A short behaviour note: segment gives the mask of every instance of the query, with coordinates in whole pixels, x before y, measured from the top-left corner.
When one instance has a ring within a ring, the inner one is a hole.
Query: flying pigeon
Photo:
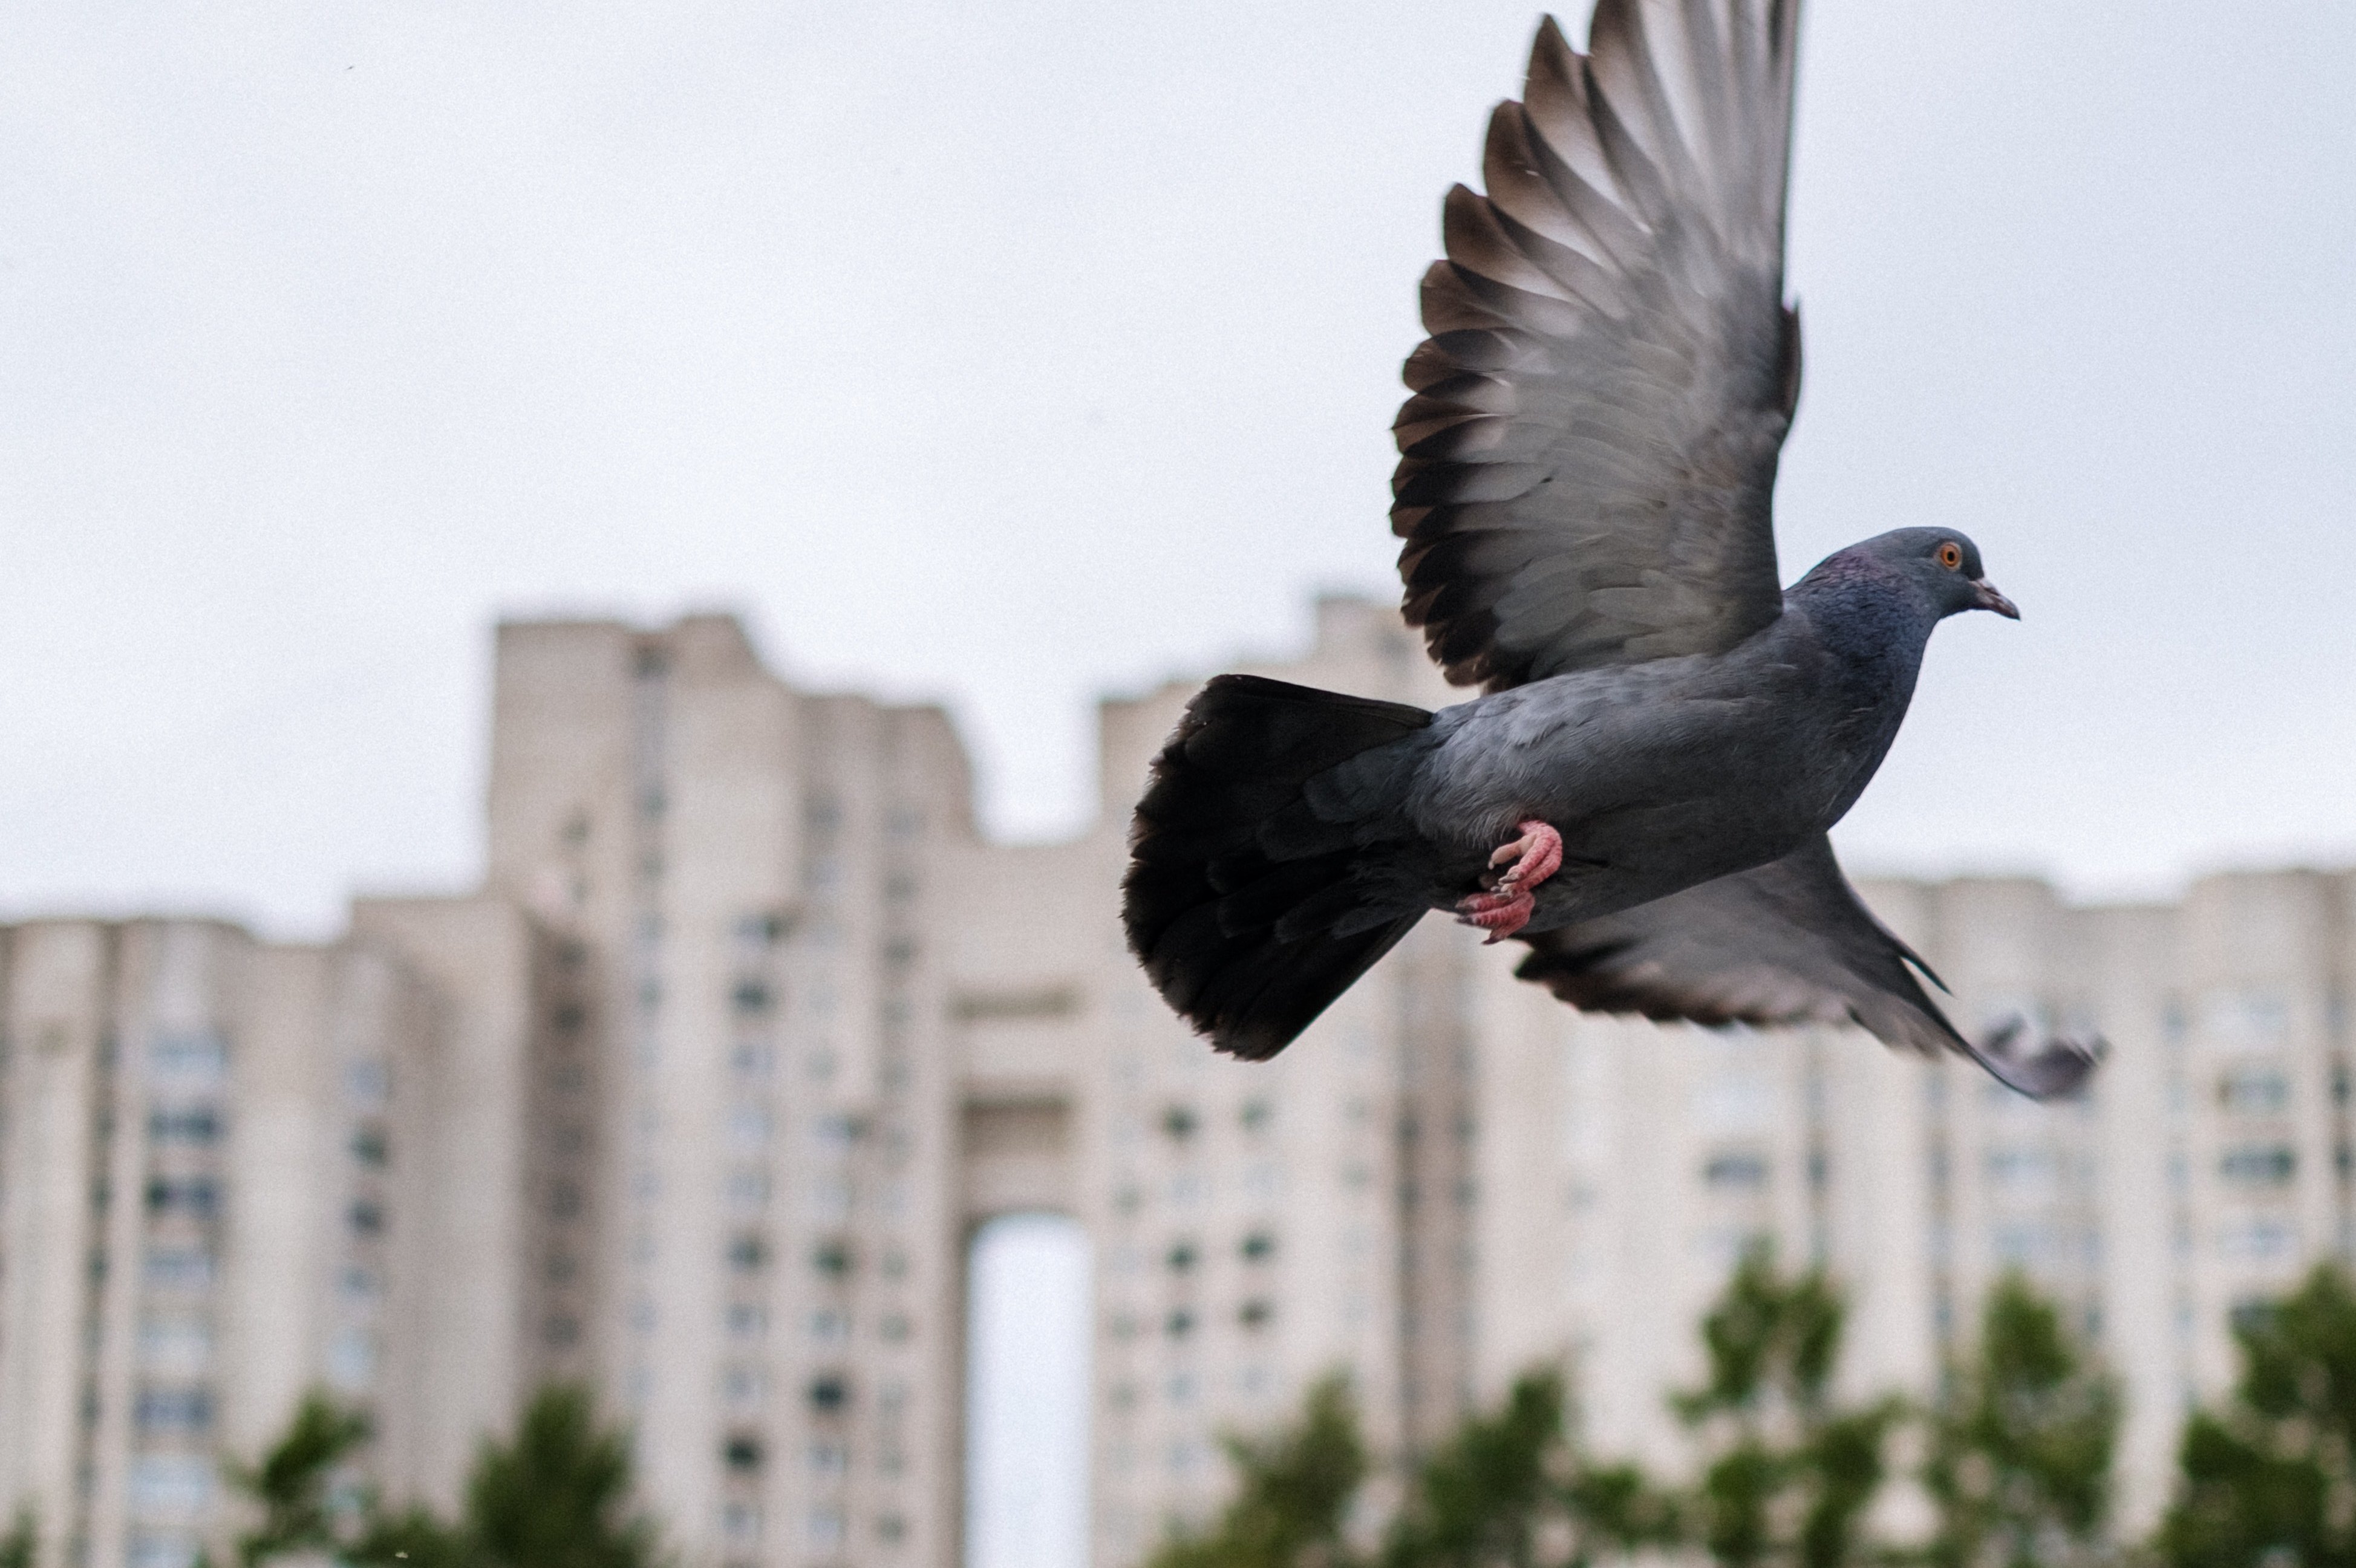
[[[1208,682],[1156,761],[1132,825],[1123,910],[1129,944],[1163,998],[1222,1051],[1257,1061],[1278,1052],[1434,908],[1531,950],[1515,972],[1579,1008],[1712,1024],[1857,1023],[1893,1046],[1965,1053],[2014,1089],[2041,1099],[2075,1089],[2100,1057],[2100,1043],[2055,1039],[2021,1051],[2016,1025],[1975,1044],[1922,989],[1929,965],[1869,912],[1837,865],[1826,834],[1857,800],[1896,738],[1933,626],[1959,611],[2019,612],[1986,578],[1977,545],[1954,529],[1906,527],[1839,550],[1785,590],[1777,573],[1771,492],[1801,382],[1800,322],[1783,296],[1783,262],[1798,6],[1795,0],[1598,0],[1584,57],[1547,17],[1537,32],[1523,99],[1494,109],[1484,149],[1485,196],[1457,186],[1444,201],[1445,257],[1422,280],[1423,343],[1406,362],[1392,509],[1408,620],[1450,679],[1483,694],[1437,712],[1233,674]]]

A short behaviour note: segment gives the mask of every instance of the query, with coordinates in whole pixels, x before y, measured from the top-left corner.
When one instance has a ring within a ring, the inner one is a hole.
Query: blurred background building
[[[1869,900],[1954,986],[1959,1023],[2099,1029],[2114,1053],[2083,1100],[2038,1107],[1960,1064],[1904,1060],[1852,1032],[1713,1033],[1573,1015],[1444,922],[1428,924],[1273,1063],[1219,1060],[1171,1019],[1126,957],[1115,916],[1127,806],[1191,687],[1103,706],[1100,822],[1076,842],[1009,848],[976,834],[963,752],[939,709],[798,692],[764,669],[734,621],[699,616],[651,633],[612,623],[516,623],[498,633],[486,889],[472,897],[359,900],[342,942],[290,947],[203,921],[28,921],[0,942],[0,1508],[32,1502],[71,1568],[185,1568],[230,1529],[220,1456],[256,1453],[316,1383],[373,1410],[372,1477],[391,1495],[450,1503],[477,1442],[547,1380],[587,1378],[636,1428],[642,1484],[688,1562],[720,1568],[958,1562],[966,1255],[976,1227],[998,1214],[1047,1210],[1077,1219],[1095,1247],[1091,1521],[1096,1561],[1118,1568],[1222,1488],[1216,1434],[1277,1420],[1316,1376],[1346,1368],[1378,1448],[1405,1452],[1535,1362],[1569,1361],[1597,1445],[1673,1458],[1665,1392],[1697,1372],[1692,1325],[1746,1245],[1832,1264],[1853,1292],[1847,1375],[1862,1388],[1927,1388],[2001,1270],[2021,1267],[2066,1301],[2127,1383],[2124,1511],[2133,1524],[2158,1508],[2183,1408],[2229,1381],[2232,1315],[2356,1242],[2349,1083],[2356,876],[2297,871],[2207,878],[2174,907],[2072,908],[2029,880],[1871,883]],[[1430,705],[1451,699],[1388,607],[1331,600],[1307,657],[1262,673]]]

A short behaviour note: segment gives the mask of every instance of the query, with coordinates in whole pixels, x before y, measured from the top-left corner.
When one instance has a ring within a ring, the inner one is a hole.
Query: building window
[[[1766,1159],[1755,1152],[1719,1153],[1708,1160],[1703,1172],[1705,1183],[1713,1189],[1755,1190],[1766,1187],[1769,1172]]]
[[[390,1164],[390,1150],[388,1135],[382,1126],[375,1124],[364,1124],[354,1130],[349,1145],[350,1153],[359,1164],[374,1168],[383,1168]]]
[[[1191,1271],[1198,1260],[1196,1249],[1191,1242],[1182,1240],[1172,1246],[1165,1259],[1171,1271],[1183,1274]]]
[[[151,1388],[141,1391],[136,1398],[134,1419],[139,1429],[147,1432],[200,1434],[209,1429],[212,1422],[212,1405],[209,1392],[200,1388]]]
[[[2297,1251],[2297,1232],[2286,1220],[2263,1217],[2230,1223],[2221,1228],[2218,1237],[2219,1250],[2223,1256],[2235,1261],[2275,1262],[2292,1256]]]
[[[2220,1158],[2220,1174],[2225,1180],[2245,1185],[2279,1186],[2290,1183],[2296,1169],[2295,1151],[2287,1145],[2242,1145],[2228,1149]]]
[[[187,1108],[156,1110],[149,1119],[149,1137],[154,1142],[209,1146],[218,1141],[221,1131],[221,1122],[219,1113],[209,1105]]]
[[[145,1456],[134,1460],[130,1479],[131,1501],[134,1511],[146,1515],[195,1513],[205,1509],[212,1499],[214,1475],[211,1461],[199,1457],[178,1456]]]
[[[850,1181],[839,1176],[822,1176],[811,1180],[806,1191],[806,1207],[811,1215],[824,1221],[838,1222],[847,1218],[851,1206],[852,1194]]]
[[[366,1109],[380,1109],[388,1102],[390,1088],[389,1069],[382,1061],[369,1060],[349,1063],[345,1073],[346,1093],[351,1101]]]
[[[199,1249],[160,1248],[147,1253],[145,1261],[145,1275],[149,1285],[162,1289],[193,1289],[210,1285],[213,1275],[214,1260],[209,1253]]]
[[[145,1204],[150,1212],[159,1214],[177,1213],[198,1221],[208,1221],[219,1214],[220,1194],[217,1184],[208,1178],[177,1179],[156,1179],[149,1180],[145,1191]]]
[[[376,1347],[372,1338],[365,1329],[350,1328],[339,1332],[329,1343],[327,1359],[329,1382],[341,1392],[351,1392],[364,1389],[372,1381],[376,1366]]]
[[[181,1088],[207,1088],[220,1085],[226,1078],[226,1042],[220,1035],[208,1032],[186,1035],[166,1035],[155,1040],[149,1047],[148,1061],[151,1081]]]
[[[1161,1125],[1165,1134],[1174,1140],[1183,1144],[1199,1127],[1199,1118],[1190,1107],[1182,1104],[1168,1107],[1163,1114]]]
[[[1183,1339],[1191,1333],[1195,1325],[1194,1314],[1183,1307],[1173,1310],[1169,1314],[1165,1323],[1166,1331],[1172,1339]]]
[[[2286,1075],[2275,1069],[2251,1069],[2227,1074],[2220,1083],[2218,1096],[2221,1106],[2229,1113],[2246,1115],[2276,1115],[2287,1109],[2291,1090]]]
[[[728,1260],[733,1268],[741,1273],[755,1272],[763,1266],[767,1256],[764,1242],[757,1234],[743,1233],[734,1238],[728,1247]]]
[[[133,1536],[129,1555],[130,1568],[195,1568],[199,1547],[194,1539],[179,1535],[149,1533],[143,1531]]]
[[[788,923],[782,912],[755,912],[741,917],[735,923],[735,933],[739,940],[749,944],[770,945],[783,939]]]
[[[763,1445],[758,1435],[751,1433],[739,1433],[730,1436],[723,1445],[723,1458],[728,1468],[738,1473],[751,1473],[760,1468],[764,1456]]]
[[[2040,1197],[2053,1196],[2060,1190],[2065,1173],[2063,1157],[2055,1150],[2033,1148],[2002,1148],[1989,1151],[1985,1166],[1990,1182],[2014,1194]]]
[[[840,1239],[830,1239],[818,1244],[812,1254],[813,1266],[821,1275],[839,1280],[849,1275],[852,1265],[852,1252],[848,1243]]]
[[[1244,1303],[1238,1313],[1238,1320],[1246,1328],[1256,1329],[1265,1327],[1271,1319],[1274,1314],[1273,1305],[1265,1298],[1256,1298]]]
[[[847,1407],[851,1396],[847,1381],[841,1374],[826,1374],[814,1379],[808,1387],[808,1397],[812,1407],[822,1413],[836,1413]]]
[[[2281,1045],[2288,1037],[2290,1018],[2287,999],[2277,994],[2263,991],[2219,991],[2202,999],[2201,1021],[2203,1032],[2211,1041],[2230,1048],[2247,1049]]]
[[[139,1329],[139,1362],[144,1369],[155,1371],[199,1372],[210,1363],[211,1338],[209,1327],[200,1320],[167,1318],[145,1321]]]
[[[1257,1264],[1268,1262],[1274,1254],[1276,1248],[1276,1238],[1267,1231],[1256,1231],[1245,1236],[1240,1244],[1241,1256],[1248,1262]]]

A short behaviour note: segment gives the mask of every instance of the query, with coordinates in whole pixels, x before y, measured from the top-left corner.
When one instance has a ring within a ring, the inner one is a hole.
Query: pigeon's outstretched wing
[[[1889,1044],[1933,1053],[1948,1049],[1968,1056],[2010,1087],[2041,1100],[2078,1087],[2100,1059],[2101,1044],[2056,1038],[2024,1058],[2015,1050],[2021,1025],[2008,1025],[1980,1045],[1965,1039],[1922,988],[1915,971],[1938,982],[1922,959],[1875,919],[1843,877],[1827,840],[1820,836],[1796,852],[1766,866],[1702,884],[1623,912],[1523,937],[1534,950],[1515,972],[1580,1008],[1711,1024],[1856,1023]]]
[[[1444,205],[1445,259],[1425,275],[1421,314],[1430,336],[1407,362],[1394,489],[1406,611],[1451,681],[1498,689],[1576,668],[1729,649],[1781,613],[1771,507],[1777,457],[1798,395],[1798,317],[1783,304],[1783,216],[1794,87],[1798,0],[1598,0],[1588,57],[1573,51],[1550,16],[1535,39],[1524,101],[1499,104],[1488,128],[1483,196],[1458,186]]]

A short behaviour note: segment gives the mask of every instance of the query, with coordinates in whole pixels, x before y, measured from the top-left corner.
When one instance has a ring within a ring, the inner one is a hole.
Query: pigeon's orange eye
[[[1935,560],[1945,569],[1952,571],[1960,569],[1963,560],[1963,553],[1959,546],[1952,541],[1941,543],[1935,553]]]

